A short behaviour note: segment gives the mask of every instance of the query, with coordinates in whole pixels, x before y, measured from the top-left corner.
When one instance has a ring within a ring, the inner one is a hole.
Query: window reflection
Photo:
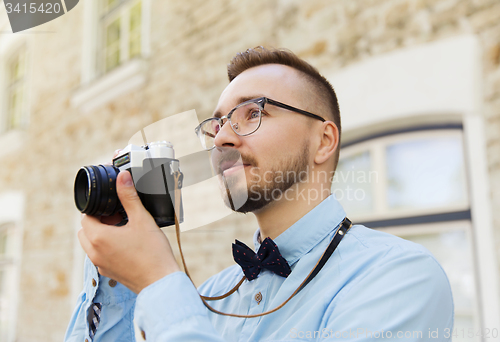
[[[386,147],[387,191],[387,203],[390,209],[421,209],[458,206],[467,204],[462,144],[461,137],[457,136],[446,137],[422,138],[415,140],[399,142]]]

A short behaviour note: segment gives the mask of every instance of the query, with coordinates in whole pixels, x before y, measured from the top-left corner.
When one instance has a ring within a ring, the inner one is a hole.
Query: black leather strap
[[[347,232],[352,226],[352,223],[346,216],[340,227],[337,231],[335,235],[319,261],[313,271],[303,283],[297,293],[301,291],[319,272],[326,263],[337,247]]]

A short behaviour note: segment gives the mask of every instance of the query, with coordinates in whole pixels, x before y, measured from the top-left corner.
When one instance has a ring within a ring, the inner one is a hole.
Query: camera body
[[[113,160],[113,165],[84,166],[78,171],[75,181],[74,193],[76,206],[83,213],[94,216],[110,216],[120,212],[123,218],[119,225],[123,225],[128,221],[127,216],[118,198],[116,191],[116,178],[119,172],[127,171],[131,173],[137,193],[144,206],[154,218],[159,227],[164,227],[175,223],[175,212],[174,208],[175,196],[174,191],[177,174],[177,188],[181,189],[183,177],[179,167],[179,161],[175,158],[172,144],[164,141],[150,143],[141,147],[134,145],[127,145]],[[180,223],[183,219],[182,202],[180,203],[178,217]]]

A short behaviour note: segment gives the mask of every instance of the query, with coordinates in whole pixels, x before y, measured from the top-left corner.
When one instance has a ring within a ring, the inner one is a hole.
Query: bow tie
[[[256,253],[245,244],[237,240],[232,245],[233,255],[235,262],[241,266],[246,278],[250,281],[256,278],[263,267],[281,276],[286,277],[291,273],[291,269],[286,260],[281,255],[277,246],[271,238],[267,237],[262,243],[259,249]]]

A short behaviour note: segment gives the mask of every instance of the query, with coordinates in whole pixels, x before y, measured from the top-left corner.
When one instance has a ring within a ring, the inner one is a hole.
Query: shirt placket
[[[270,283],[273,276],[272,272],[266,270],[262,270],[257,279],[252,280],[254,286],[248,289],[249,306],[248,315],[262,314],[266,310],[266,305],[268,297]],[[252,335],[261,319],[261,317],[256,317],[252,318],[245,318],[239,341],[243,342],[248,340],[248,337]]]

